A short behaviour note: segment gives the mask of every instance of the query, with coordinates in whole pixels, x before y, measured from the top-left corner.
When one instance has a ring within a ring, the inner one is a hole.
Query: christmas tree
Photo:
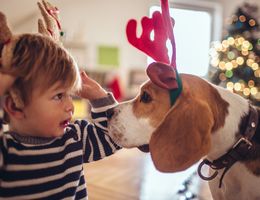
[[[216,84],[225,87],[231,91],[251,100],[253,104],[260,106],[260,33],[256,15],[258,9],[256,5],[252,5],[245,3],[238,8],[233,16],[227,22],[228,26],[224,38],[222,42],[213,42],[210,51],[210,60],[211,64],[209,72],[209,79]]]

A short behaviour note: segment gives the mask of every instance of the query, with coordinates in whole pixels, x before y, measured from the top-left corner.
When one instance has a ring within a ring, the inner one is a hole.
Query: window
[[[182,8],[170,8],[170,15],[175,21],[174,31],[176,47],[176,54],[177,68],[180,73],[187,73],[196,75],[201,76],[205,76],[207,73],[209,65],[209,53],[210,43],[212,40],[212,31],[213,27],[212,23],[213,19],[212,17],[212,13],[208,11],[196,9],[192,9],[191,7],[186,8],[180,7]],[[162,9],[158,6],[152,6],[150,9],[150,17],[153,12]],[[171,55],[170,41],[167,45],[169,50],[169,54]],[[148,58],[148,64],[152,62],[152,58]]]

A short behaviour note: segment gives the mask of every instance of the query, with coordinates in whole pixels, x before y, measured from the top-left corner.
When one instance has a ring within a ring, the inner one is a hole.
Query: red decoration
[[[120,85],[120,82],[118,76],[115,76],[107,85],[107,86],[109,89],[113,94],[116,100],[121,100],[123,96],[122,93]]]
[[[156,84],[160,87],[167,89],[174,89],[179,87],[176,80],[176,53],[174,33],[173,32],[174,20],[170,17],[168,1],[166,0],[161,0],[162,14],[158,11],[154,12],[151,18],[143,17],[141,21],[142,27],[142,33],[139,39],[136,34],[137,22],[135,19],[131,19],[128,23],[126,28],[126,32],[128,40],[132,45],[154,59],[157,63],[149,65],[147,69],[147,73],[152,82]],[[168,56],[168,51],[166,46],[166,42],[169,38],[172,48],[172,55],[170,59]],[[150,38],[152,30],[154,33],[154,38],[153,40]]]

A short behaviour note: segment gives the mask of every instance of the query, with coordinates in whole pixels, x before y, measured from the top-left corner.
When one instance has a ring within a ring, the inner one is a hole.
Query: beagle
[[[134,99],[120,104],[108,112],[108,133],[118,145],[128,148],[137,147],[141,150],[146,151],[150,151],[153,162],[155,166],[159,171],[166,172],[176,172],[184,170],[204,158],[200,165],[198,171],[201,177],[206,180],[210,180],[209,184],[212,195],[215,200],[260,200],[260,128],[257,124],[260,111],[254,107],[245,99],[223,88],[214,85],[194,75],[180,74],[183,88],[181,93],[172,107],[169,96],[169,91],[158,86],[149,80],[142,85],[139,93]],[[205,165],[209,165],[209,175],[201,174],[201,168]]]

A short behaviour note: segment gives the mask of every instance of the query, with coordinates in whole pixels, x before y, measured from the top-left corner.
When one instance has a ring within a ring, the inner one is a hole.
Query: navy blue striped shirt
[[[87,191],[84,177],[83,164],[101,159],[112,154],[120,148],[111,139],[107,134],[107,119],[105,110],[111,107],[111,105],[100,108],[98,108],[101,112],[96,113],[92,112],[93,123],[83,120],[79,120],[72,124],[71,123],[62,137],[51,139],[32,137],[23,137],[16,133],[3,133],[0,129],[0,199],[79,199],[87,199]],[[2,127],[2,123],[0,123],[0,128]]]

